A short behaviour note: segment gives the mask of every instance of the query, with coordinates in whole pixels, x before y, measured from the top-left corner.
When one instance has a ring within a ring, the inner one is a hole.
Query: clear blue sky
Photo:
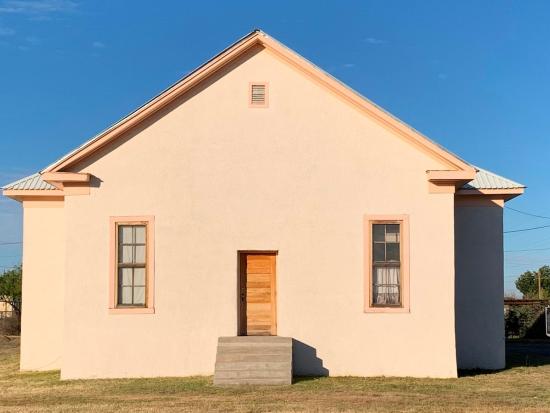
[[[529,186],[525,195],[509,203],[510,207],[550,217],[550,113],[550,1],[331,1],[255,1],[251,2],[207,1],[195,2],[169,1],[0,0],[0,185],[43,168],[135,108],[240,37],[258,26],[409,124],[471,162]],[[550,263],[550,228],[505,235],[505,250],[549,248],[545,251],[506,253],[506,290],[513,290],[513,280],[522,271]],[[21,240],[21,210],[19,204],[3,197],[0,201],[0,242]],[[550,220],[540,219],[505,210],[505,230],[550,224]],[[20,262],[21,246],[0,245],[0,267]]]

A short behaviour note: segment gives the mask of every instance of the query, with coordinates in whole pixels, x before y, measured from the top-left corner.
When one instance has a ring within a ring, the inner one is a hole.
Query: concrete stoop
[[[267,385],[288,385],[292,383],[292,339],[288,337],[270,336],[239,336],[237,337],[219,337],[218,343],[214,379],[214,385],[242,385],[246,384]]]

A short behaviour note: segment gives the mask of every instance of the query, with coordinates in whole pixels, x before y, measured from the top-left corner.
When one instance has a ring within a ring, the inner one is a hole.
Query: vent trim
[[[268,82],[249,82],[249,95],[248,97],[249,107],[260,108],[264,108],[268,107],[268,100],[269,102],[268,95]]]

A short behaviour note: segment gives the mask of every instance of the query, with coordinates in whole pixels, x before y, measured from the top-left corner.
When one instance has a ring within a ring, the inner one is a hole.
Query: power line
[[[536,248],[532,249],[525,249],[511,250],[507,250],[503,251],[506,253],[513,252],[522,252],[537,251],[541,251],[550,250],[550,248]]]
[[[516,212],[522,214],[538,218],[546,219],[550,219],[550,217],[539,215],[534,214],[526,212],[519,210],[506,206],[505,207],[505,208]]]
[[[0,245],[11,245],[22,244],[22,242],[0,242]]]
[[[528,231],[535,230],[539,229],[546,228],[550,227],[550,225],[543,225],[545,226],[541,226],[526,228],[514,230],[505,231],[502,233],[514,233]]]

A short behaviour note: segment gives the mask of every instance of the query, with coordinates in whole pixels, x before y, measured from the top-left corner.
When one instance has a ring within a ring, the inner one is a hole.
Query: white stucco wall
[[[301,342],[298,373],[327,372],[332,375],[456,377],[456,357],[454,327],[454,202],[452,194],[429,194],[425,170],[446,168],[438,162],[268,53],[256,49],[213,78],[201,90],[177,101],[137,129],[72,170],[95,175],[91,195],[66,197],[67,231],[67,283],[62,378],[195,375],[213,373],[218,336],[237,335],[237,250],[277,250],[277,285],[278,335],[292,337]],[[410,214],[410,314],[364,314],[363,309],[363,214]],[[155,215],[155,314],[114,315],[108,313],[109,216]],[[249,81],[268,81],[270,101],[268,109],[248,108]]]
[[[503,207],[495,206],[464,206],[455,208],[456,260],[456,294],[455,298],[457,359],[458,367],[464,369],[500,369],[505,367],[505,352],[503,294]]]
[[[22,315],[21,336],[21,348],[20,369],[25,370],[49,370],[61,368],[62,352],[63,326],[65,314],[64,310],[65,272],[65,226],[63,201],[39,201],[24,201],[23,256]]]

